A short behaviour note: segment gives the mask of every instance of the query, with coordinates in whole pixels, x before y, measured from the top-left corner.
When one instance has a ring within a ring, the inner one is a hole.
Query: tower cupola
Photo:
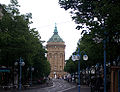
[[[47,41],[49,42],[64,42],[60,36],[59,37],[58,32],[56,24],[55,25],[54,32],[52,33],[54,33],[52,37]]]

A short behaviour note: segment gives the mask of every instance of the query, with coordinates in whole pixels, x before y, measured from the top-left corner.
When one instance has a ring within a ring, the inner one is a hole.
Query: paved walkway
[[[53,84],[52,80],[48,80],[45,84],[38,84],[34,85],[24,88],[21,89],[21,91],[28,90],[30,90],[42,88],[53,86]],[[19,92],[19,90],[18,89],[8,88],[4,88],[4,90],[1,86],[0,88],[0,92]]]
[[[76,83],[68,82],[61,79],[56,79],[52,80],[44,84],[40,85],[34,85],[31,87],[25,88],[27,89],[23,89],[19,92],[78,92],[78,85],[77,87]],[[90,87],[85,86],[81,86],[81,92],[90,92]],[[4,89],[0,90],[0,92],[18,92],[20,91],[16,89],[6,90],[2,90]]]

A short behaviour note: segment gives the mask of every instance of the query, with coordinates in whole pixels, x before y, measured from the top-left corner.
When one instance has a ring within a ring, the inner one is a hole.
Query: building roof
[[[54,33],[50,39],[49,38],[48,42],[64,42],[60,36],[58,34],[57,27],[55,23],[55,28],[53,33]]]

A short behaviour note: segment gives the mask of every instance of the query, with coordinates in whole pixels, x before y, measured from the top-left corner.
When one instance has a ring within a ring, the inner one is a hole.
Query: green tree
[[[92,34],[90,33],[88,34],[84,34],[84,35],[80,40],[78,44],[78,49],[79,47],[81,51],[85,51],[89,58],[87,61],[80,60],[83,62],[84,64],[85,62],[85,68],[88,67],[89,67],[96,64],[97,63],[103,64],[103,44],[99,42],[97,42],[94,40],[93,39]],[[82,68],[82,65],[81,66]]]
[[[120,24],[120,5],[120,1],[118,0],[85,0],[59,0],[59,2],[62,8],[64,8],[66,10],[70,9],[69,10],[71,11],[72,19],[79,25],[75,28],[80,29],[84,27],[83,25],[85,24],[89,29],[91,31],[89,32],[94,40],[97,39],[96,43],[101,40],[101,44],[103,39],[107,39],[107,57],[107,61],[112,61],[118,57],[119,55],[120,57],[120,52],[117,52],[118,49],[119,51],[120,43]],[[82,33],[88,34],[87,33],[86,29],[85,31],[84,29]],[[107,38],[106,37],[107,35]]]
[[[3,61],[2,65],[8,66],[12,66],[14,64],[15,60],[19,58],[20,57],[24,57],[24,60],[25,58],[26,60],[25,55],[29,54],[26,52],[32,50],[30,47],[30,49],[28,48],[32,45],[28,44],[28,43],[32,40],[28,38],[30,38],[35,39],[31,36],[34,34],[31,34],[29,30],[30,30],[28,24],[29,26],[29,21],[25,19],[27,15],[20,15],[17,9],[16,9],[18,5],[14,5],[17,4],[12,2],[13,3],[8,5],[10,6],[7,6],[3,5],[3,14],[4,14],[3,18],[0,22],[0,44],[1,42],[0,47],[1,51],[2,55],[1,53],[2,60],[0,61]],[[13,13],[14,10],[14,15]],[[29,16],[28,19],[30,18]],[[11,0],[13,1],[15,0]]]
[[[66,60],[66,64],[64,68],[64,71],[70,73],[71,74],[76,72],[77,70],[77,62],[72,61],[71,57],[69,60]]]
[[[43,49],[39,49],[38,53],[33,57],[33,62],[34,60],[33,67],[35,67],[34,75],[35,79],[43,78],[44,77],[48,77],[48,76],[50,73],[50,64],[48,60],[47,62],[47,58],[45,56],[46,51]]]
[[[18,4],[17,0],[11,0],[11,4],[7,5],[9,6],[3,5],[2,6],[4,16],[3,17],[1,21],[0,19],[0,65],[8,67],[14,67],[14,62],[21,57],[23,58],[26,65],[25,65],[23,69],[24,71],[22,72],[26,72],[28,67],[33,66],[34,66],[35,70],[36,71],[40,71],[35,75],[39,75],[38,73],[40,73],[40,75],[41,77],[48,76],[50,71],[49,67],[50,67],[49,63],[46,58],[45,56],[46,50],[44,49],[40,39],[40,36],[38,32],[35,28],[30,28],[30,24],[33,22],[29,20],[32,18],[32,14],[30,13],[24,14],[20,14],[18,7],[20,7]]]

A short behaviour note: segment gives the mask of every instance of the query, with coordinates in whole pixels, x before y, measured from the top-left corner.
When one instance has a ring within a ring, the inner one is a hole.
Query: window
[[[54,69],[55,70],[58,68],[55,66]]]
[[[57,58],[57,53],[55,53],[54,56],[54,58]]]
[[[62,52],[60,55],[60,58],[64,57],[63,56]]]
[[[49,57],[50,58],[52,58],[52,54],[50,52]]]
[[[54,38],[55,42],[57,39],[58,38]]]
[[[62,70],[62,66],[60,66],[60,70]]]

